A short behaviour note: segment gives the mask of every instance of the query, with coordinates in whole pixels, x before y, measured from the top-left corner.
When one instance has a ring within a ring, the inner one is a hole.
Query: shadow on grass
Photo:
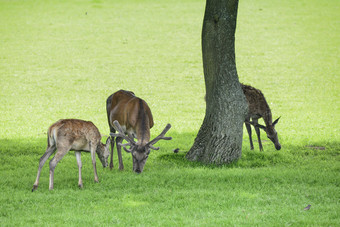
[[[185,157],[193,142],[196,135],[196,133],[179,133],[172,131],[170,136],[174,139],[170,141],[163,141],[158,144],[164,152],[159,152],[152,160],[168,163],[179,166],[192,168],[196,167],[221,168],[254,168],[278,165],[298,165],[310,160],[330,161],[331,160],[340,161],[340,142],[336,141],[332,142],[309,144],[294,145],[290,144],[282,144],[282,149],[278,152],[271,143],[265,147],[265,151],[260,152],[256,146],[254,151],[249,149],[248,139],[246,137],[243,142],[243,149],[241,158],[239,160],[229,164],[221,165],[207,165],[197,162],[188,161]],[[38,160],[44,153],[47,145],[46,138],[42,137],[40,138],[0,139],[0,161],[3,162],[12,161],[13,158],[21,156],[30,156],[30,159]],[[179,152],[174,154],[173,150],[179,147]]]
[[[47,145],[47,138],[19,138],[17,139],[0,139],[0,154],[1,156],[6,155],[14,156],[29,155],[43,155],[46,149]]]
[[[185,157],[186,154],[190,148],[191,144],[184,149],[179,149],[178,153],[173,152],[161,155],[157,158],[161,161],[174,163],[179,166],[188,167],[193,167],[191,168],[202,166],[210,168],[255,168],[279,165],[299,165],[313,159],[313,161],[319,160],[322,161],[331,160],[340,161],[340,141],[328,142],[320,142],[309,144],[294,145],[290,144],[283,144],[283,148],[279,151],[275,150],[274,146],[270,141],[264,140],[262,141],[265,151],[259,151],[257,144],[257,140],[254,145],[255,149],[250,151],[248,138],[244,137],[242,155],[240,159],[230,164],[218,165],[207,165],[197,162],[188,161]],[[186,134],[172,134],[173,140],[182,140],[189,137],[193,142],[194,138],[190,133]],[[184,143],[178,142],[179,145]]]

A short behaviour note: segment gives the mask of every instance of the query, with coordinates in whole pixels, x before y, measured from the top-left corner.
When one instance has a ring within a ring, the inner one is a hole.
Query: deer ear
[[[258,124],[257,124],[253,126],[264,130],[265,131],[266,131],[266,127],[262,125]]]
[[[272,125],[275,126],[275,124],[277,124],[281,116],[275,120]]]

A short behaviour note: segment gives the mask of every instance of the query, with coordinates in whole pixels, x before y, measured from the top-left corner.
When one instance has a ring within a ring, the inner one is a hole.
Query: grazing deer
[[[165,133],[172,127],[169,123],[167,125],[161,134],[151,141],[150,140],[150,130],[154,124],[151,110],[145,101],[135,96],[135,95],[132,91],[119,90],[107,98],[107,113],[108,121],[112,138],[111,143],[110,169],[113,169],[113,160],[114,138],[116,138],[116,144],[120,170],[124,169],[123,161],[122,160],[121,147],[123,147],[125,151],[132,154],[133,164],[133,171],[140,173],[142,172],[151,149],[156,150],[160,148],[152,146],[161,139],[167,140],[171,140],[171,137],[164,137]],[[121,144],[124,138],[129,143],[125,144]],[[125,146],[130,146],[129,150]],[[133,141],[136,137],[137,142]]]
[[[272,121],[272,116],[271,111],[268,105],[264,96],[261,91],[255,88],[248,85],[241,84],[243,91],[248,103],[248,114],[245,120],[245,123],[249,137],[251,150],[255,149],[254,148],[252,140],[251,128],[250,124],[254,126],[258,139],[260,151],[264,150],[263,149],[260,136],[260,129],[263,129],[267,133],[267,137],[274,143],[276,149],[279,150],[282,148],[279,142],[277,133],[275,129],[275,125],[279,122],[280,117],[273,122]],[[263,118],[266,126],[258,124],[258,119]],[[252,122],[250,122],[250,118],[252,118]]]
[[[97,127],[92,122],[74,119],[62,119],[51,125],[48,130],[48,145],[46,151],[42,157],[40,158],[38,171],[36,180],[33,186],[32,192],[38,188],[39,180],[42,167],[50,156],[57,150],[56,154],[51,160],[49,164],[50,166],[50,174],[49,189],[52,190],[54,186],[54,170],[57,164],[69,150],[74,150],[75,152],[79,170],[79,178],[78,185],[81,189],[83,186],[81,175],[82,164],[81,159],[81,151],[90,152],[91,154],[92,162],[94,170],[94,181],[98,183],[98,178],[96,166],[95,152],[97,154],[104,168],[108,165],[109,148],[111,139],[109,137],[106,141],[106,145],[101,143],[101,136]]]

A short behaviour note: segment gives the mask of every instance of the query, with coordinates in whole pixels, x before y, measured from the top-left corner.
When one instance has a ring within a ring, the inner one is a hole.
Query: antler
[[[131,143],[121,144],[123,143],[118,143],[119,146],[123,147],[126,152],[131,153],[133,149],[134,145],[131,145]],[[130,146],[130,149],[126,148],[126,146]]]
[[[171,137],[164,137],[164,136],[171,127],[170,123],[169,125],[168,123],[164,130],[159,134],[161,135],[159,135],[152,140],[146,144],[150,149],[157,150],[160,148],[158,147],[154,147],[153,145],[158,142],[158,141],[162,139],[166,140],[170,140],[173,138]]]
[[[116,119],[113,123],[113,126],[118,133],[111,133],[109,134],[113,137],[120,137],[129,142],[125,144],[119,143],[119,145],[123,147],[125,151],[130,153],[132,150],[132,148],[128,149],[125,147],[128,146],[132,147],[136,146],[136,142],[131,138],[128,136],[126,136],[122,128],[117,120]]]
[[[113,126],[118,133],[111,133],[109,134],[113,137],[120,137],[129,142],[125,144],[123,144],[119,143],[119,145],[123,147],[126,152],[131,152],[133,149],[133,147],[137,146],[136,142],[133,139],[132,135],[128,134],[130,135],[126,136],[122,128],[116,119],[113,123]],[[173,138],[171,137],[166,137],[164,136],[171,127],[171,126],[172,125],[168,124],[167,125],[164,130],[163,130],[159,136],[155,137],[152,141],[148,142],[145,146],[151,148],[149,149],[157,150],[160,148],[158,147],[154,147],[153,145],[162,139],[165,140],[170,140]],[[132,148],[128,149],[127,150],[126,146],[131,146]]]

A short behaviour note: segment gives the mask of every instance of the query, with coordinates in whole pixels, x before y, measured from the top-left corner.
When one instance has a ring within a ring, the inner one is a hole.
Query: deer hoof
[[[34,192],[38,187],[38,185],[33,185],[32,192]]]
[[[83,184],[80,184],[78,185],[81,190],[83,188]]]

